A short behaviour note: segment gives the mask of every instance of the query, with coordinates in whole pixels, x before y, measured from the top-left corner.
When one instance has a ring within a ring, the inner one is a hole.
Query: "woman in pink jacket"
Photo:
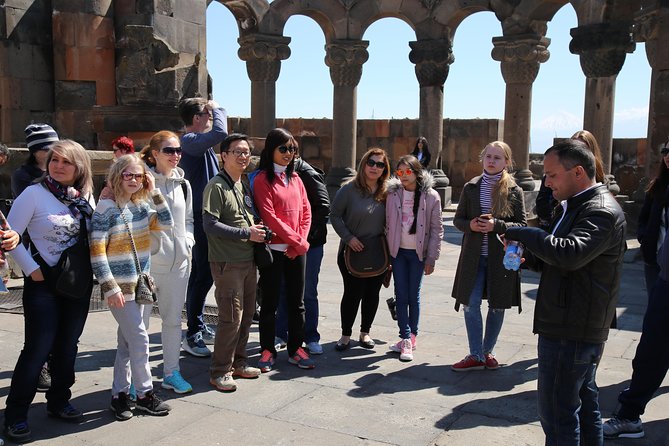
[[[396,174],[399,179],[395,178],[389,182],[386,206],[386,231],[392,266],[400,341],[390,346],[390,350],[400,353],[400,361],[411,361],[416,344],[420,309],[420,289],[423,275],[430,275],[440,254],[443,232],[440,195],[433,189],[434,179],[422,166],[419,160],[413,155],[406,155],[399,159]]]
[[[265,141],[265,146],[261,154],[258,168],[259,172],[253,181],[253,193],[257,210],[263,222],[275,234],[269,245],[273,255],[273,261],[270,266],[260,269],[259,283],[262,294],[262,303],[260,315],[260,333],[261,355],[258,366],[263,373],[272,370],[277,353],[274,342],[276,319],[276,312],[282,281],[285,285],[288,316],[288,340],[287,347],[290,363],[304,369],[314,368],[315,364],[302,347],[304,339],[305,309],[303,301],[306,263],[305,255],[309,247],[307,238],[311,222],[311,212],[305,188],[300,178],[294,171],[294,161],[298,146],[292,135],[284,129],[279,128],[269,131]]]

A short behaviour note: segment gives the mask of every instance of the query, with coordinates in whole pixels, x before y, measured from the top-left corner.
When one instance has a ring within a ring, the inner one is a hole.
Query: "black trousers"
[[[352,332],[352,328],[361,303],[362,301],[361,320],[360,332],[369,333],[377,311],[379,302],[379,293],[385,273],[378,276],[367,278],[356,278],[349,273],[345,265],[344,256],[344,250],[340,250],[338,254],[337,261],[338,266],[343,279],[344,287],[344,291],[340,305],[342,336],[351,336]]]

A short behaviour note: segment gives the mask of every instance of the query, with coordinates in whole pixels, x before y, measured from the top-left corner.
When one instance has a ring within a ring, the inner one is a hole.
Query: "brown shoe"
[[[245,379],[253,379],[257,378],[261,375],[261,371],[259,368],[253,367],[246,365],[240,367],[234,368],[232,374],[233,377],[237,377]]]
[[[225,392],[232,392],[236,391],[237,387],[232,375],[232,372],[228,372],[223,376],[210,379],[210,384],[216,387],[218,391]]]

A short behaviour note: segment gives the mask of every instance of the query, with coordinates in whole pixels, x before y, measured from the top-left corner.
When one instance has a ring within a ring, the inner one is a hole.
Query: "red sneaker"
[[[490,353],[486,353],[484,356],[485,356],[485,368],[489,370],[495,370],[499,368],[499,364],[494,355]]]
[[[459,362],[452,365],[451,368],[453,371],[460,372],[464,372],[476,370],[482,370],[486,367],[486,363],[484,361],[480,361],[476,356],[469,355]]]

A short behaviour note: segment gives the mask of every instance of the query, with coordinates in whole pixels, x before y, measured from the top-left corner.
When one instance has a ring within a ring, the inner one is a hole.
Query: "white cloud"
[[[537,124],[533,125],[534,128],[540,130],[548,130],[558,132],[575,128],[580,128],[582,125],[582,118],[572,113],[565,111],[559,111],[547,116],[541,117],[537,116]]]
[[[623,109],[614,112],[614,119],[617,121],[639,121],[641,120],[647,122],[649,112],[648,107],[633,107],[629,108]]]

